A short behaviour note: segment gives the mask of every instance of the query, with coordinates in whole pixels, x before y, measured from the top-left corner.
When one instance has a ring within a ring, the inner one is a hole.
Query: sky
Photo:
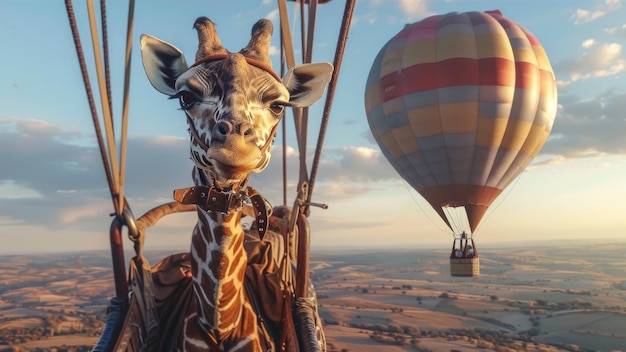
[[[625,240],[626,214],[622,205],[626,197],[626,5],[622,0],[486,1],[470,0],[358,0],[356,4],[333,105],[312,201],[328,204],[328,209],[311,208],[311,248],[449,248],[453,236],[427,202],[397,175],[381,153],[369,130],[363,100],[367,75],[377,52],[404,26],[438,13],[497,10],[534,34],[543,45],[552,64],[558,84],[558,110],[551,136],[534,162],[496,199],[475,234],[478,246],[505,245],[551,240],[569,243],[592,238],[614,241]],[[108,231],[113,209],[94,134],[94,129],[63,1],[0,0],[0,229],[0,253],[108,249]],[[251,27],[261,17],[273,20],[275,31],[271,53],[276,71],[280,67],[277,2],[268,0],[206,1],[137,0],[134,21],[125,193],[136,217],[157,205],[171,200],[172,189],[191,186],[187,125],[177,102],[166,98],[151,87],[141,65],[138,37],[145,32],[178,46],[191,62],[198,42],[191,25],[198,16],[207,16],[214,21],[224,46],[235,52],[247,44]],[[109,0],[107,11],[116,137],[120,135],[128,3]],[[318,7],[313,62],[332,62],[345,2],[336,0]],[[188,249],[194,214],[168,216],[148,232],[146,248]],[[270,167],[250,182],[274,204],[282,204],[282,139],[279,132]],[[86,6],[81,0],[73,3],[92,84],[96,82]],[[297,180],[297,153],[291,114],[287,115],[288,205],[293,203]],[[311,108],[307,153],[314,153],[324,99]],[[298,12],[289,4],[292,27],[299,28]]]

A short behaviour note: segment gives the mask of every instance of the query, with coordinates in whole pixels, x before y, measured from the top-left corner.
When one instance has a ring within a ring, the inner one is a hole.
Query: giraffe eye
[[[275,115],[277,116],[282,114],[284,110],[285,106],[277,103],[272,103],[269,107],[270,111]]]
[[[183,110],[189,110],[195,104],[199,102],[199,99],[195,98],[197,97],[191,93],[186,91],[181,91],[183,92],[178,93],[178,97],[180,105]]]

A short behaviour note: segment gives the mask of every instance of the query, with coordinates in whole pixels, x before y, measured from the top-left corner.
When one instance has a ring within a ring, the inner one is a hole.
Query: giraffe
[[[194,24],[199,43],[194,64],[188,67],[182,52],[173,45],[146,34],[140,38],[143,65],[149,81],[156,90],[178,101],[186,116],[190,134],[190,156],[194,164],[192,174],[195,187],[174,191],[178,201],[197,204],[197,223],[192,233],[190,253],[193,299],[185,316],[177,347],[181,351],[268,351],[267,341],[257,323],[257,317],[244,286],[244,275],[247,262],[247,255],[243,245],[244,231],[240,223],[246,203],[252,203],[258,215],[263,214],[257,221],[261,237],[266,227],[266,212],[271,211],[266,204],[248,184],[249,174],[263,171],[269,163],[275,131],[286,107],[305,107],[315,103],[322,95],[333,69],[329,63],[306,64],[292,67],[282,79],[272,70],[269,50],[273,28],[270,20],[260,19],[252,28],[251,38],[247,46],[236,53],[226,50],[218,37],[214,23],[206,17],[199,17]]]

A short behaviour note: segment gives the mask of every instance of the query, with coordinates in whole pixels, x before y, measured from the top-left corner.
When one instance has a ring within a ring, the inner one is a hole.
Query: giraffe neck
[[[240,223],[242,211],[232,211],[227,215],[217,212],[208,212],[198,207],[198,221],[192,235],[191,251],[193,283],[197,306],[198,319],[203,328],[214,334],[218,341],[229,335],[231,331],[240,326],[245,300],[243,285],[247,259],[243,244],[244,236],[244,231]],[[197,186],[207,186],[202,183],[203,177],[194,177]],[[203,172],[196,169],[195,174]]]

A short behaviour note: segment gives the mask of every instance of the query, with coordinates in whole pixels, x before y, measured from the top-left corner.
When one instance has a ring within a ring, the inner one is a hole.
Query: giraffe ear
[[[333,70],[333,66],[329,63],[309,63],[295,66],[291,68],[283,78],[283,83],[290,94],[290,101],[284,105],[295,107],[305,107],[310,106],[320,99],[331,77]]]
[[[177,48],[171,44],[146,34],[142,34],[140,38],[141,53],[144,69],[151,84],[154,88],[165,95],[172,96],[176,95],[175,84],[176,79],[188,69],[183,53]]]

